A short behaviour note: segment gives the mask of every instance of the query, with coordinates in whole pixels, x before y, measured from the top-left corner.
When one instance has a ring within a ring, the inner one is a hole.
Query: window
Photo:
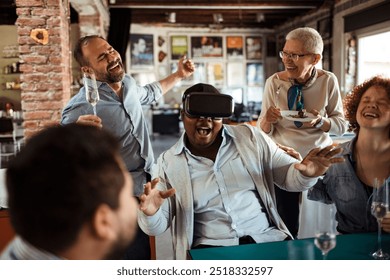
[[[357,58],[358,62],[357,75],[357,85],[368,79],[376,75],[381,74],[389,77],[390,69],[390,29],[387,30],[383,30],[379,32],[367,34],[363,34],[358,35],[358,53]]]

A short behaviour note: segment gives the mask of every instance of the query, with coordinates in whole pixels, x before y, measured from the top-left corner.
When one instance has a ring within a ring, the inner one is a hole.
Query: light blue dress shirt
[[[291,191],[303,191],[314,185],[317,179],[304,176],[294,166],[298,161],[284,152],[264,133],[252,126],[246,125],[240,125],[230,126],[224,124],[223,128],[231,137],[230,149],[236,149],[247,171],[251,178],[271,222],[275,227],[275,231],[284,235],[279,240],[283,240],[287,236],[292,237],[279,215],[276,209],[274,194],[274,188],[275,184],[284,189]],[[188,250],[193,247],[195,228],[195,210],[192,180],[188,163],[188,156],[183,147],[185,132],[178,141],[178,142],[159,156],[153,177],[159,177],[164,179],[158,183],[158,188],[164,190],[174,187],[176,191],[174,196],[165,200],[158,211],[153,216],[146,216],[142,211],[138,209],[138,222],[143,231],[149,235],[160,235],[170,227],[172,238],[172,247],[174,254],[174,259],[186,259]],[[268,234],[273,235],[271,230],[260,234],[264,236]],[[257,241],[257,237],[250,235]],[[237,176],[236,180],[241,181]]]
[[[215,162],[207,158],[199,156],[192,155],[190,151],[183,146],[187,156],[192,186],[194,201],[194,211],[195,215],[194,222],[194,241],[193,246],[204,244],[218,246],[230,246],[239,244],[239,238],[249,234],[257,243],[264,242],[283,240],[287,235],[269,224],[268,218],[254,183],[250,175],[245,167],[231,137],[225,129],[222,130],[223,140],[217,155]]]
[[[156,82],[146,85],[142,87],[137,85],[135,80],[126,74],[122,82],[123,90],[123,102],[107,83],[97,82],[99,91],[100,99],[96,106],[97,114],[102,120],[103,128],[109,131],[119,139],[120,143],[120,152],[128,170],[131,174],[134,182],[134,194],[138,197],[143,191],[143,185],[146,181],[146,172],[150,173],[154,162],[154,156],[150,140],[147,123],[143,113],[142,105],[148,105],[159,99],[162,95],[162,89],[160,83]],[[61,124],[75,123],[80,115],[93,114],[93,107],[86,101],[85,90],[83,86],[78,93],[72,98],[62,112],[62,117]]]

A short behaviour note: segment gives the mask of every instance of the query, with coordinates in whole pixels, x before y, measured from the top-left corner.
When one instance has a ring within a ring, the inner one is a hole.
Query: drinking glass
[[[383,217],[385,217],[387,212],[389,208],[389,192],[388,188],[389,188],[387,179],[383,184],[376,178],[373,185],[374,187],[372,196],[371,211],[372,215],[377,219],[378,227],[378,250],[370,255],[375,259],[389,259],[389,254],[383,252],[381,244],[381,224]]]
[[[330,204],[318,203],[318,207],[316,225],[315,238],[314,242],[316,247],[320,249],[322,253],[323,259],[326,260],[329,251],[336,247],[336,242],[336,219],[335,221],[336,208],[334,204]]]
[[[8,168],[9,163],[15,156],[17,152],[17,148],[16,143],[12,142],[7,142],[9,143],[0,143],[0,168]]]
[[[92,72],[94,71],[90,69],[83,72],[83,82],[85,89],[86,95],[86,99],[93,107],[93,108],[94,115],[98,115],[96,113],[96,106],[97,104],[100,99],[96,81],[96,77],[94,72]]]

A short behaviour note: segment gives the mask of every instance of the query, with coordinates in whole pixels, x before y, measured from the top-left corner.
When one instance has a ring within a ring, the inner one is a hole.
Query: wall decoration
[[[192,75],[184,81],[188,81],[188,83],[192,85],[198,83],[207,83],[206,70],[206,68],[205,63],[194,63],[196,71],[194,71],[193,75]]]
[[[43,45],[44,45],[48,44],[49,38],[49,34],[47,30],[46,29],[36,28],[38,29],[33,29],[30,34],[30,37],[35,41]]]
[[[227,58],[242,58],[243,56],[243,37],[241,36],[227,36],[226,38]]]
[[[161,36],[158,36],[158,46],[160,47],[165,43],[165,39]]]
[[[209,57],[223,57],[223,45],[222,36],[193,36],[192,38],[191,36],[192,57],[194,58]]]
[[[188,55],[188,45],[187,36],[179,35],[174,35],[176,36],[171,36],[171,58],[172,60],[176,60],[180,59],[183,55]]]
[[[234,87],[226,89],[223,93],[229,95],[233,97],[233,100],[235,104],[243,104],[244,102],[244,93],[243,88],[232,88]]]
[[[262,37],[246,37],[246,58],[250,60],[258,60],[262,59]]]
[[[158,54],[158,61],[161,63],[163,61],[167,54],[163,51],[160,50]]]
[[[132,68],[153,68],[154,64],[154,56],[153,39],[153,35],[143,34],[131,34],[130,36],[131,54],[130,59]]]
[[[243,63],[240,61],[236,62],[229,62],[227,65],[227,85],[230,87],[243,86],[244,84],[244,70]]]
[[[216,87],[225,85],[224,84],[224,68],[222,63],[216,62],[218,63],[208,63],[207,66],[207,77],[208,83],[213,85]]]
[[[247,63],[246,71],[247,79],[247,85],[250,86],[262,86],[264,82],[264,77],[263,64],[261,63]]]

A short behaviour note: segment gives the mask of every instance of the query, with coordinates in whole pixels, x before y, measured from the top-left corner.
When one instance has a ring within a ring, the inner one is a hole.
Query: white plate
[[[316,117],[311,113],[306,112],[307,117],[305,118],[292,117],[298,115],[298,111],[293,111],[287,110],[285,111],[281,111],[281,113],[282,117],[288,120],[293,121],[305,122],[309,122],[317,118]]]

